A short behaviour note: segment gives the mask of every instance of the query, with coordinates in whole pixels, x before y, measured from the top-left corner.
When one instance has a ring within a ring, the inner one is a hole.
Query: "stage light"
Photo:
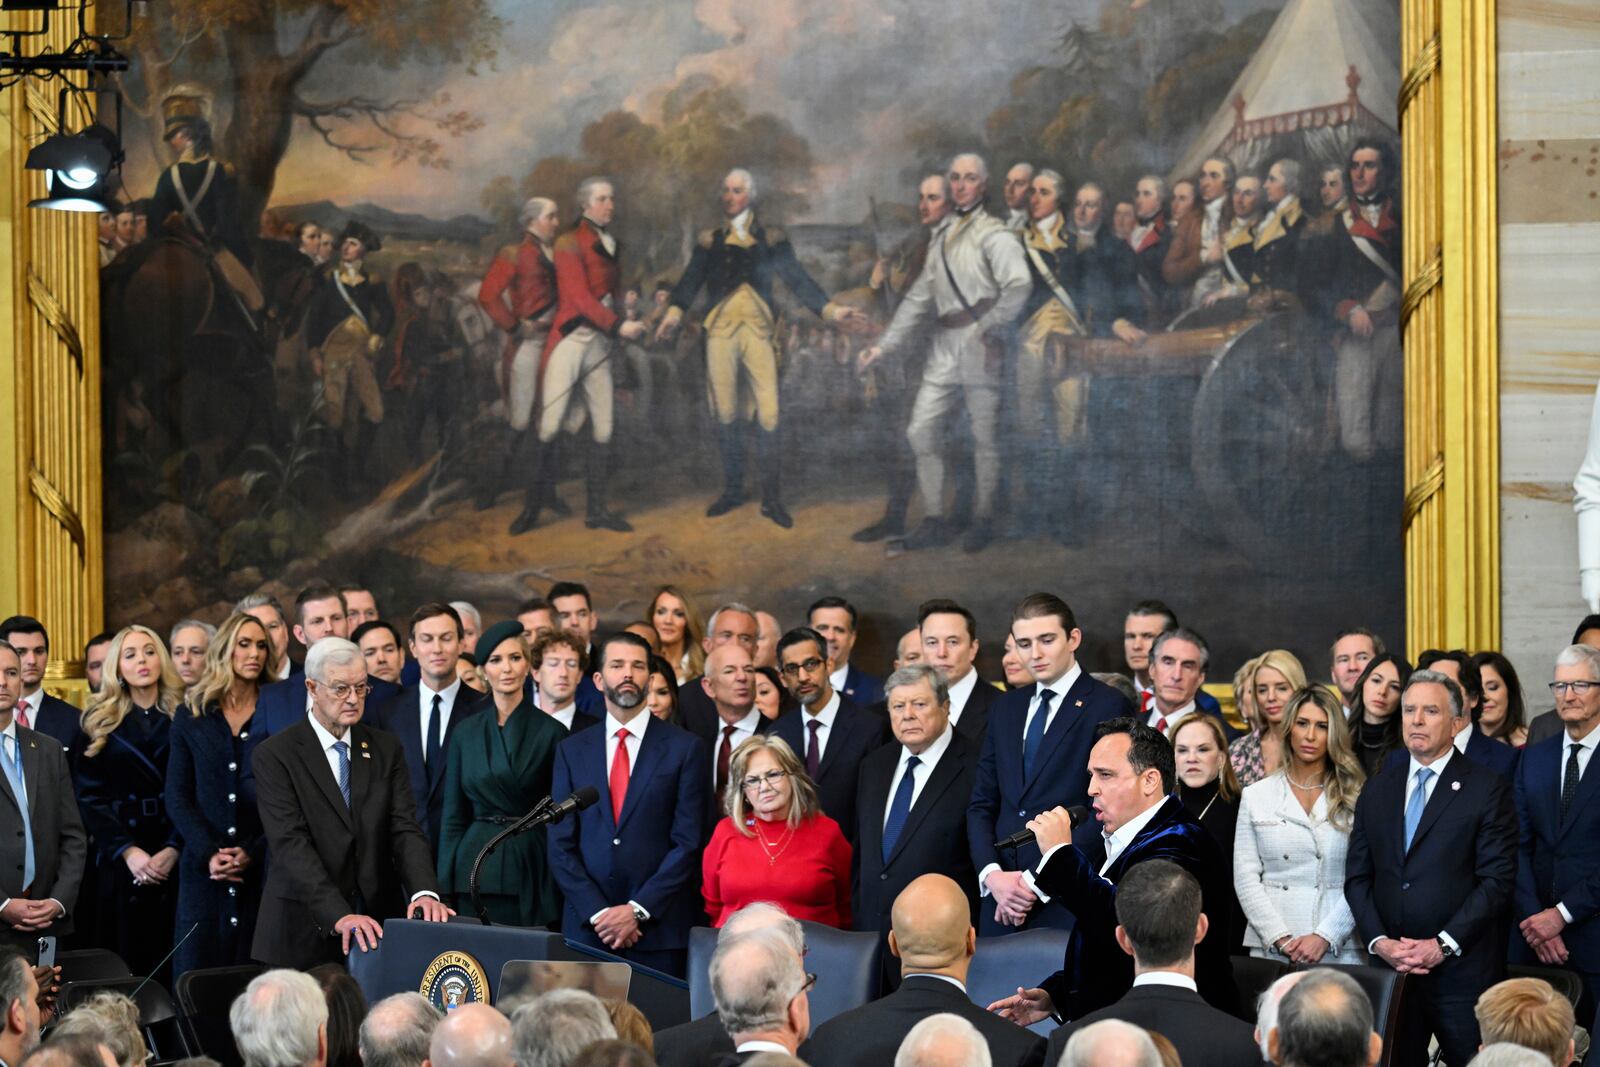
[[[27,169],[42,170],[46,173],[47,196],[29,202],[31,207],[70,211],[101,212],[107,210],[110,198],[109,178],[124,157],[117,135],[103,125],[95,124],[75,134],[54,134],[31,150],[25,165]]]

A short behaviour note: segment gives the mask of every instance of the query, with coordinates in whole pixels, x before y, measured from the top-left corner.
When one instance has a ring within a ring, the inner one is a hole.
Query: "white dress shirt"
[[[453,712],[453,708],[462,685],[458,676],[450,685],[436,693],[430,688],[425,680],[419,680],[418,694],[422,743],[425,747],[430,734],[433,697],[437,694],[441,699],[440,709],[441,713],[440,739],[447,734]]]
[[[1453,740],[1454,746],[1458,752],[1465,754],[1472,735],[1474,730],[1474,724],[1470,722],[1461,731],[1456,734]]]
[[[751,710],[744,718],[733,724],[734,730],[728,738],[731,750],[737,750],[742,742],[754,736],[762,722],[762,717],[759,709],[752,706]],[[730,725],[719,717],[717,721],[716,733],[712,741],[711,777],[714,787],[716,779],[717,755],[720,751],[724,736],[725,729]],[[610,719],[608,714],[608,737],[613,734],[609,729]],[[798,753],[803,763],[804,755],[803,751]],[[608,769],[610,756],[608,749]],[[823,743],[819,737],[819,744]]]
[[[961,990],[964,995],[968,993],[965,983],[951,976],[947,975],[923,972],[911,972],[904,975],[902,980],[912,977],[937,980],[948,983]]]
[[[1154,729],[1159,729],[1158,724],[1164,717],[1166,721],[1166,734],[1170,737],[1170,732],[1178,723],[1196,712],[1197,706],[1196,701],[1192,700],[1173,712],[1165,714],[1160,711],[1159,706],[1153,703],[1150,711],[1147,716],[1147,725]]]
[[[748,1040],[738,1045],[735,1052],[740,1055],[747,1053],[773,1053],[789,1058],[793,1058],[793,1053],[787,1048],[779,1043],[762,1040]]]
[[[750,227],[753,221],[753,209],[747,208],[730,220],[730,229],[733,235],[742,241],[747,241],[751,238]]]
[[[16,719],[14,713],[5,729],[0,732],[0,746],[3,746],[4,755],[14,756],[17,762],[19,777],[23,776],[22,759],[18,736]],[[30,819],[34,798],[25,795],[21,798],[23,805],[28,809]],[[67,914],[64,906],[57,898],[47,898],[59,908],[58,918]],[[10,903],[11,898],[5,898],[0,904],[0,910]],[[35,695],[35,699],[42,700],[43,692],[42,687]],[[30,710],[30,722],[35,721],[31,718],[34,711]],[[24,791],[27,786],[24,778]]]
[[[948,686],[949,708],[949,721],[952,726],[958,724],[962,712],[978,682],[978,673],[975,668],[970,670],[958,681]]]
[[[575,700],[571,700],[562,709],[545,712],[548,716],[556,721],[570,733],[571,732],[577,709]]]
[[[626,744],[630,778],[637,764],[643,736],[654,716],[647,711],[643,711],[641,706],[641,711],[625,724],[619,721],[608,711],[605,717],[606,736],[604,772],[608,777],[616,755],[618,743]],[[628,904],[649,919],[649,912],[635,901],[629,900]],[[602,909],[591,916],[589,922],[593,926],[606,909]],[[628,735],[626,739],[619,738],[618,731],[627,729]]]
[[[1185,989],[1191,992],[1198,993],[1197,983],[1193,978],[1176,972],[1160,970],[1144,972],[1136,975],[1133,981],[1133,987],[1146,986],[1164,986]]]
[[[947,725],[943,733],[918,756],[920,762],[913,779],[911,809],[915,808],[916,803],[943,754],[948,750],[954,731],[953,726]],[[889,802],[886,806],[883,821],[886,826],[890,809],[912,753],[902,745],[896,768],[890,782],[888,794]]]
[[[833,690],[829,700],[814,716],[809,710],[802,710],[802,749],[797,755],[804,761],[812,730],[809,724],[813,721],[820,723],[820,727],[816,732],[818,757],[819,763],[824,756],[841,703],[841,698],[838,691]]]
[[[849,664],[847,662],[829,675],[830,686],[835,693],[844,693],[849,670]]]

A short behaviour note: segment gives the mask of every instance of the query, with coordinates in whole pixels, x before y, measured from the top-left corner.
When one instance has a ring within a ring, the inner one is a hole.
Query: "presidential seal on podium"
[[[476,1002],[488,1003],[490,998],[487,977],[480,963],[471,955],[457,951],[445,951],[433,960],[422,977],[419,992],[440,1010],[447,1012],[463,1004]]]

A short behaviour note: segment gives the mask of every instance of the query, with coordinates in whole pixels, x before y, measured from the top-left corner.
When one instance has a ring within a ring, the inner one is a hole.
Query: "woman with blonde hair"
[[[1229,757],[1242,787],[1247,787],[1273,773],[1283,761],[1280,746],[1280,727],[1286,707],[1292,695],[1307,685],[1305,670],[1298,658],[1284,649],[1270,650],[1253,660],[1245,690],[1249,698],[1248,713],[1241,705],[1241,713],[1250,729],[1249,733],[1234,740],[1229,749]]]
[[[645,620],[654,627],[661,644],[659,655],[670,663],[681,680],[688,681],[703,674],[705,657],[703,643],[705,623],[688,597],[679,587],[664,584],[654,594]]]
[[[1252,955],[1307,966],[1364,962],[1362,949],[1353,938],[1355,920],[1344,895],[1345,862],[1356,801],[1365,778],[1339,701],[1322,685],[1297,689],[1284,710],[1278,732],[1283,757],[1276,772],[1244,789],[1234,844],[1234,889],[1248,923],[1244,941]]]
[[[816,789],[791,747],[779,737],[758,734],[741,743],[732,754],[724,803],[729,815],[720,820],[703,855],[703,893],[712,925],[720,928],[729,916],[750,903],[771,902],[794,918],[846,929],[851,924],[852,850],[836,822],[821,812]]]
[[[179,857],[180,836],[169,818],[164,800],[172,718],[183,699],[181,679],[160,637],[148,627],[133,624],[117,633],[108,646],[100,687],[81,716],[81,735],[71,747],[81,753],[78,770],[79,802],[85,825],[94,843],[99,867],[98,889],[102,939],[140,975],[153,975],[174,943],[175,883],[170,879]]]
[[[264,625],[252,616],[236,612],[220,626],[209,645],[199,679],[189,691],[187,707],[173,719],[165,798],[172,822],[184,841],[178,869],[177,930],[195,929],[174,954],[174,976],[192,969],[248,964],[263,877],[265,835],[256,804],[254,777],[248,773],[260,732],[252,730],[257,697],[270,666],[273,648]]]

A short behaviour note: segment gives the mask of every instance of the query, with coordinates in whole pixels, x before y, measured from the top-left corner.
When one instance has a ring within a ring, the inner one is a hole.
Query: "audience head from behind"
[[[925,662],[897,668],[884,682],[886,707],[894,739],[914,755],[920,756],[949,730],[950,706],[948,688],[944,672]]]
[[[889,952],[901,961],[901,975],[934,974],[965,982],[971,959],[976,949],[976,934],[970,922],[970,905],[961,886],[943,874],[927,874],[914,879],[896,898],[891,911],[892,927],[888,940]]]
[[[742,1067],[809,1067],[806,1063],[796,1056],[770,1051],[755,1054],[743,1062]]]
[[[1279,977],[1262,993],[1258,1001],[1255,1037],[1264,1064],[1272,1062],[1270,1041],[1278,1023],[1278,1014],[1282,999],[1309,971],[1291,971]]]
[[[415,992],[404,992],[389,996],[372,1005],[359,1027],[358,1042],[359,1058],[363,1067],[420,1067],[430,1059],[430,1043],[442,1016],[438,1009],[425,997]],[[504,1062],[492,1067],[507,1067]],[[509,1022],[505,1028],[509,1038]],[[463,1067],[459,1063],[450,1067]]]
[[[1101,723],[1096,729],[1096,741],[1090,752],[1089,765],[1090,783],[1088,792],[1093,810],[1105,833],[1112,834],[1131,820],[1162,803],[1175,787],[1175,762],[1171,745],[1160,732],[1131,717],[1121,717]]]
[[[719,1020],[739,1051],[784,1051],[793,1055],[810,1032],[810,1008],[806,994],[810,981],[790,941],[778,931],[769,927],[719,942],[710,964],[710,981]]]
[[[1269,1039],[1272,1061],[1280,1067],[1375,1067],[1382,1055],[1382,1041],[1373,1028],[1373,1009],[1366,995],[1356,981],[1344,973],[1325,968],[1311,970],[1283,996],[1278,1008],[1277,1024]]]
[[[1562,651],[1557,657],[1552,688],[1555,699],[1555,709],[1569,738],[1580,740],[1588,736],[1600,719],[1600,685],[1583,685],[1600,681],[1600,651],[1586,644],[1576,643]]]
[[[632,1044],[647,1052],[653,1053],[654,1049],[653,1029],[641,1010],[625,999],[617,998],[605,998],[603,1002],[620,1041]]]
[[[22,955],[12,947],[0,948],[0,999],[4,1012],[4,1027],[0,1034],[0,1060],[7,1064],[17,1064],[38,1044],[40,1031],[39,988],[32,967]]]
[[[229,1011],[230,1027],[245,1067],[326,1067],[328,1053],[327,1036],[328,1004],[316,979],[305,973],[286,969],[274,969],[258,975],[234,1002]]]
[[[1090,1024],[1074,1031],[1065,1046],[1059,1067],[1163,1067],[1160,1053],[1147,1032],[1138,1026],[1119,1020],[1107,1019]]]
[[[108,1048],[119,1067],[144,1067],[149,1057],[140,1023],[138,1008],[132,1000],[122,994],[104,991],[92,994],[69,1012],[52,1028],[51,1037],[81,1036],[89,1038]],[[274,1067],[274,1065],[256,1064],[248,1067]]]
[[[1010,633],[1021,661],[1035,680],[1048,686],[1069,673],[1076,664],[1075,654],[1082,641],[1082,631],[1077,627],[1073,611],[1066,602],[1053,594],[1040,592],[1029,595],[1019,602],[1013,612]]]
[[[1194,947],[1204,938],[1209,924],[1202,910],[1202,892],[1197,879],[1182,867],[1168,860],[1154,859],[1133,865],[1119,881],[1114,905],[1118,922],[1115,934],[1119,946],[1134,958],[1136,972],[1169,971],[1194,977]]]
[[[1500,1042],[1481,1046],[1479,1051],[1468,1064],[1468,1067],[1546,1067],[1552,1062],[1543,1054],[1526,1047],[1507,1042]]]
[[[761,930],[772,930],[787,943],[797,959],[803,959],[807,951],[803,926],[775,904],[766,902],[756,902],[745,906],[732,914],[718,932],[718,946],[730,942],[738,937]]]
[[[906,1034],[895,1056],[894,1067],[991,1067],[992,1059],[988,1043],[972,1023],[955,1014],[939,1013],[923,1018]]]
[[[1428,764],[1445,755],[1453,745],[1455,734],[1467,723],[1465,702],[1461,687],[1448,675],[1434,670],[1416,670],[1410,677],[1401,696],[1401,738],[1408,751],[1419,763]]]
[[[654,1058],[648,1050],[631,1041],[620,1038],[596,1042],[584,1050],[573,1063],[571,1067],[656,1067]]]
[[[512,1054],[516,1067],[571,1067],[583,1050],[596,1042],[616,1038],[616,1032],[603,1003],[591,993],[574,989],[558,989],[541,995],[517,1009],[512,1022]]]
[[[1555,1067],[1567,1067],[1577,1058],[1574,1037],[1575,1017],[1572,1003],[1548,983],[1536,978],[1525,977],[1508,979],[1490,987],[1479,997],[1474,1009],[1483,1046],[1506,1043],[1534,1050],[1548,1058]]]
[[[88,1036],[58,1035],[53,1032],[49,1043],[38,1045],[17,1065],[31,1067],[119,1067],[113,1054],[106,1045]]]
[[[513,1025],[507,1017],[491,1006],[479,1003],[469,1003],[457,1007],[433,1026],[426,1052],[427,1067],[513,1067]],[[368,1020],[373,1018],[386,1000],[375,1006]],[[374,1067],[369,1061],[364,1067]],[[420,996],[408,993],[401,996]]]

